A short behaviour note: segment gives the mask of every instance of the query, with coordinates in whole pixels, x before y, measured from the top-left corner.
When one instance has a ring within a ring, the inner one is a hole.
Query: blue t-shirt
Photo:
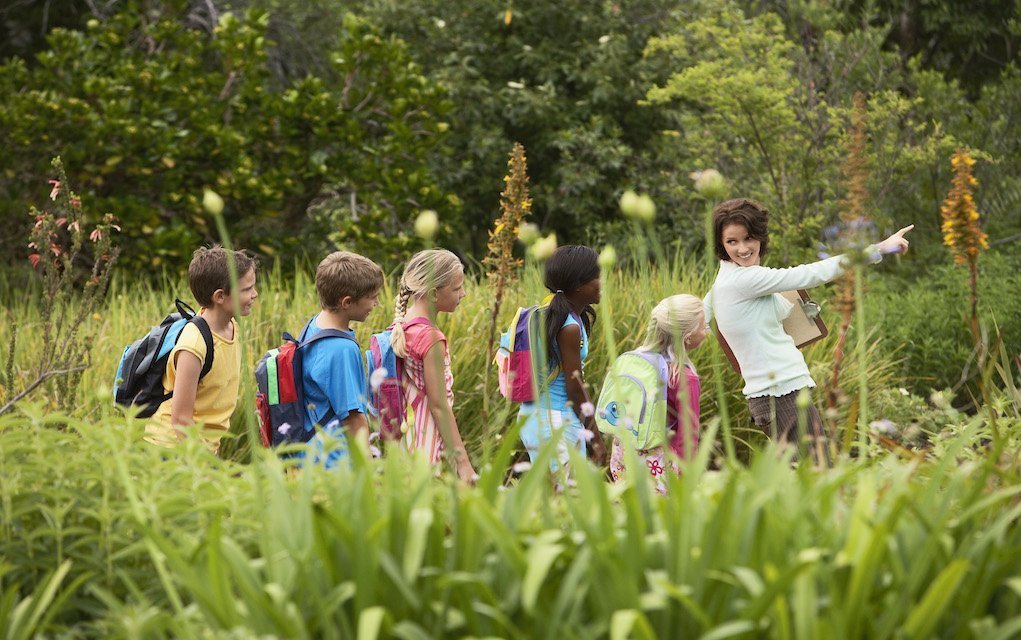
[[[315,423],[325,427],[336,419],[340,424],[353,412],[366,413],[366,377],[360,348],[356,341],[339,338],[332,338],[318,341],[302,349],[303,366],[302,379],[304,396],[307,405],[305,415],[305,429],[311,431]],[[317,314],[310,323],[304,338],[310,337],[322,330],[316,324]],[[350,336],[354,337],[354,331],[349,331]]]
[[[549,408],[557,410],[566,410],[568,401],[565,372],[561,370],[553,381],[549,384]],[[580,358],[582,366],[582,373],[584,370],[584,361],[587,357],[589,350],[587,335],[584,325],[572,314],[569,314],[561,328],[567,327],[573,325],[578,325],[581,331],[582,340],[580,350]],[[560,363],[559,345],[555,342],[553,346],[555,352],[558,360],[553,366]]]

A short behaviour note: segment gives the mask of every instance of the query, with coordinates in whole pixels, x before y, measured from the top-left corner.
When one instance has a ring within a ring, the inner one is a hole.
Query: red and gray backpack
[[[401,436],[401,424],[406,416],[407,402],[400,380],[403,374],[403,360],[393,352],[391,340],[393,324],[385,330],[372,335],[370,339],[370,348],[364,352],[371,383],[376,372],[383,372],[383,377],[378,387],[368,389],[367,407],[368,413],[379,421],[380,438],[384,440],[399,440]],[[420,324],[428,324],[428,320],[418,316],[404,324],[405,329]]]
[[[259,362],[255,370],[257,388],[256,397],[256,408],[260,426],[260,432],[263,445],[269,447],[287,443],[298,443],[310,441],[316,432],[305,428],[306,403],[304,398],[302,382],[302,352],[305,347],[320,340],[330,338],[342,338],[358,343],[349,333],[334,329],[323,329],[309,338],[305,338],[314,317],[305,326],[298,339],[285,332],[282,336],[283,344],[279,347],[268,351]]]

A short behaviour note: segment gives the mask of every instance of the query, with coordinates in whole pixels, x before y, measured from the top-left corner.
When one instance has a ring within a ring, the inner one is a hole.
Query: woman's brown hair
[[[713,209],[713,223],[716,255],[721,260],[730,262],[730,258],[722,242],[723,229],[729,225],[736,224],[744,226],[752,238],[760,242],[759,256],[765,256],[768,248],[768,232],[767,227],[769,212],[760,204],[752,200],[744,198],[739,198],[722,202]]]

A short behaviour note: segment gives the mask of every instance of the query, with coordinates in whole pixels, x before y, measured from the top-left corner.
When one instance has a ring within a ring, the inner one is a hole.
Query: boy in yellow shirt
[[[211,329],[214,356],[211,367],[205,377],[200,375],[206,356],[206,341],[193,321],[186,325],[171,352],[163,378],[163,386],[166,393],[173,393],[172,397],[161,404],[146,430],[148,442],[171,448],[187,434],[179,428],[198,423],[205,425],[202,433],[203,441],[213,454],[218,453],[220,438],[230,427],[230,419],[238,401],[241,366],[238,329],[235,317],[248,315],[258,295],[256,288],[256,260],[242,251],[233,252],[238,278],[237,309],[231,294],[228,252],[219,245],[195,250],[188,271],[189,286],[201,309],[199,314]]]

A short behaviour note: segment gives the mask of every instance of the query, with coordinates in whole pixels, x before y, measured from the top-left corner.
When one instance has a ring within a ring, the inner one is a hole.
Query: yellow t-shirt
[[[233,340],[227,340],[213,331],[214,358],[210,371],[199,381],[193,413],[193,421],[204,424],[203,439],[212,452],[217,453],[222,434],[229,429],[231,416],[237,404],[240,382],[240,372],[241,364],[237,323],[232,320]],[[168,393],[173,390],[176,379],[176,356],[183,351],[191,353],[204,363],[206,352],[206,345],[198,328],[190,322],[182,331],[179,339],[171,352],[163,379],[164,390]],[[157,421],[146,426],[146,441],[165,447],[173,447],[178,441],[171,424],[171,399],[162,404],[152,418]]]

